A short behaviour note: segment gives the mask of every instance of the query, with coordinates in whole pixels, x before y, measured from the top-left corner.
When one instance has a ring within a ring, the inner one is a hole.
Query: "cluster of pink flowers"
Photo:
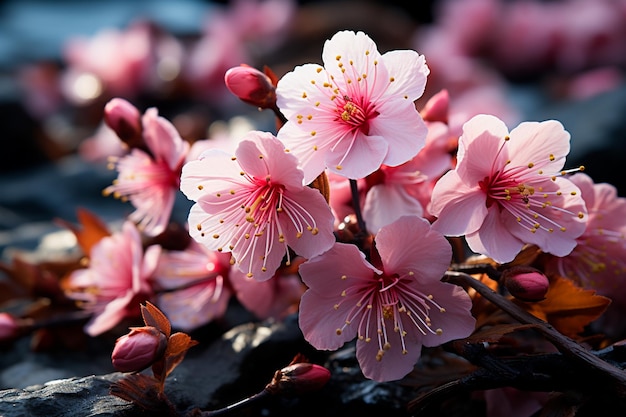
[[[100,29],[91,36],[79,35],[70,38],[62,47],[62,66],[35,64],[21,68],[20,82],[25,94],[25,104],[34,117],[45,117],[55,113],[65,104],[83,106],[108,100],[113,97],[121,97],[131,100],[141,96],[157,96],[177,91],[204,101],[220,100],[222,107],[235,103],[223,83],[223,73],[230,68],[255,59],[259,52],[269,53],[282,43],[296,11],[296,2],[292,0],[236,0],[223,5],[213,4],[205,13],[200,31],[195,38],[176,36],[147,15],[132,21],[125,27],[111,27]]]
[[[235,150],[212,147],[192,153],[171,124],[150,108],[142,117],[125,102],[113,101],[107,107],[108,123],[132,150],[115,161],[120,176],[106,191],[128,200],[137,208],[119,233],[105,238],[92,249],[90,267],[72,275],[73,295],[96,313],[87,330],[91,335],[106,331],[129,314],[130,302],[138,297],[154,300],[178,327],[189,330],[223,315],[231,295],[259,317],[280,316],[299,309],[299,324],[306,340],[317,349],[334,350],[356,338],[356,354],[365,376],[378,381],[397,380],[409,373],[420,358],[422,346],[436,346],[472,334],[475,324],[470,296],[461,288],[441,281],[453,258],[448,236],[463,237],[472,251],[502,264],[513,260],[526,245],[534,245],[553,258],[554,269],[565,276],[608,289],[626,274],[625,255],[626,205],[608,185],[594,185],[588,176],[564,169],[571,137],[559,121],[525,122],[510,130],[497,116],[482,114],[472,116],[450,112],[450,96],[443,90],[418,109],[416,102],[424,92],[429,70],[424,56],[409,50],[380,53],[374,41],[363,32],[340,31],[324,44],[321,64],[305,64],[284,75],[275,86],[255,68],[242,66],[225,78],[238,83],[230,88],[244,101],[271,109],[266,100],[273,96],[284,121],[276,134],[253,130],[237,139]],[[179,190],[194,203],[188,215],[188,233],[193,239],[184,251],[142,245],[136,223],[145,235],[158,236],[168,225],[174,196]],[[543,292],[547,283],[542,274],[528,274]],[[326,177],[329,191],[315,184]],[[359,239],[344,238],[361,234]]]

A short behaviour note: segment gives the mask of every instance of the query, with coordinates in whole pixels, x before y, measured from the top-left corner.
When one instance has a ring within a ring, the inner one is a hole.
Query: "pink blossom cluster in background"
[[[503,1],[499,0],[446,0],[436,3],[433,23],[416,29],[414,41],[415,48],[427,56],[432,72],[429,82],[434,92],[445,87],[458,100],[453,104],[464,110],[490,102],[493,113],[508,122],[518,122],[520,115],[505,94],[509,80],[524,81],[541,78],[549,82],[560,80],[552,89],[562,97],[580,99],[609,90],[620,84],[624,78],[626,31],[623,24],[626,19],[626,3],[622,0],[574,0],[552,1],[526,0]]]
[[[77,36],[69,39],[63,47],[62,67],[41,63],[35,63],[21,67],[19,80],[24,91],[25,103],[35,117],[49,116],[61,110],[64,104],[83,106],[108,100],[114,97],[133,99],[139,96],[164,96],[183,94],[188,97],[206,102],[221,99],[226,107],[232,99],[223,83],[224,71],[245,62],[254,62],[279,47],[284,40],[297,6],[292,0],[237,0],[225,5],[217,5],[206,14],[202,32],[189,39],[174,35],[150,20],[139,18],[123,28],[103,28],[91,37]]]

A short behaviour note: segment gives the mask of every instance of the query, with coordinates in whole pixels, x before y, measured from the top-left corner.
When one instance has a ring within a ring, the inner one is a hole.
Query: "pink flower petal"
[[[380,230],[375,239],[380,256],[387,274],[402,274],[411,271],[420,271],[414,275],[419,283],[421,276],[429,276],[439,280],[449,266],[452,256],[451,246],[443,235],[431,229],[429,222],[418,216],[404,216]]]
[[[388,74],[395,79],[387,89],[387,94],[392,95],[406,95],[409,101],[414,101],[421,97],[425,89],[427,77],[430,72],[423,55],[419,55],[416,51],[408,50],[396,50],[387,52],[382,55],[382,61],[385,67],[394,69]]]
[[[271,181],[279,183],[289,189],[301,190],[303,183],[303,174],[298,170],[292,169],[298,162],[294,155],[287,153],[282,143],[276,140],[272,134],[268,132],[253,131],[248,133],[240,143],[236,155],[239,160],[239,164],[244,171],[253,177],[264,179],[271,174]]]
[[[494,116],[484,115],[479,115],[474,117],[463,125],[463,133],[459,139],[459,147],[457,157],[457,170],[459,175],[466,184],[476,184],[492,174],[494,167],[505,167],[506,161],[510,158],[508,150],[503,148],[504,138],[510,135],[505,124]],[[465,157],[470,153],[472,157]]]
[[[379,349],[379,344],[373,341],[367,342],[361,340],[357,341],[357,346],[356,355],[363,373],[365,377],[378,382],[399,380],[412,371],[421,354],[421,342],[411,337],[407,337],[407,342],[411,344],[411,348],[407,352],[403,352],[400,343],[392,343],[390,348],[385,353],[379,361],[377,357]],[[373,327],[373,331],[377,330]]]
[[[396,166],[406,162],[415,156],[424,146],[427,133],[427,128],[420,115],[415,110],[414,103],[408,100],[401,101],[397,99],[384,102],[378,107],[380,115],[372,120],[370,127],[370,135],[379,135],[387,139],[389,143],[388,151],[383,161],[384,165]]]
[[[366,223],[366,227],[371,231],[375,233],[382,227],[393,222],[403,216],[410,215],[421,216],[423,213],[423,209],[419,201],[409,194],[404,187],[393,184],[380,184],[372,187],[367,193],[363,210],[363,216]]]
[[[524,243],[512,234],[509,229],[510,226],[504,222],[502,216],[499,215],[499,208],[493,205],[489,210],[482,225],[479,232],[470,233],[466,235],[466,240],[469,246],[474,252],[482,254],[487,254],[497,262],[502,263],[512,261],[522,248]]]
[[[158,116],[158,112],[156,108],[150,108],[145,113],[142,119],[144,140],[156,159],[166,161],[171,170],[177,170],[179,166],[184,160],[185,156],[188,151],[190,146],[188,142],[183,141],[175,127],[166,119]]]
[[[486,197],[484,193],[477,187],[469,187],[461,179],[456,171],[449,171],[436,183],[432,193],[431,204],[428,211],[439,218],[433,224],[433,228],[448,236],[458,236],[474,232],[480,228],[487,214]]]
[[[232,179],[237,177],[241,171],[240,166],[231,161],[232,155],[224,151],[216,149],[211,149],[204,152],[200,159],[187,162],[182,169],[180,189],[188,198],[195,201],[206,194],[206,189],[209,189],[224,193],[232,189],[233,183],[238,183]],[[210,173],[213,175],[206,175]]]
[[[570,134],[565,130],[560,122],[553,120],[549,120],[540,123],[536,122],[524,122],[510,132],[511,139],[508,145],[511,163],[515,165],[527,165],[532,164],[538,169],[543,169],[552,172],[557,172],[563,168],[566,156],[570,150]]]

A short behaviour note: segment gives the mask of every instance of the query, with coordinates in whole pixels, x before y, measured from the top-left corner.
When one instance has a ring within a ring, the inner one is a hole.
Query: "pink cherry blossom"
[[[149,281],[155,271],[161,250],[160,246],[154,245],[149,247],[144,251],[139,231],[132,222],[126,221],[123,225],[121,232],[103,238],[93,246],[89,255],[89,267],[75,271],[71,275],[69,281],[71,288],[68,295],[73,298],[84,301],[85,308],[93,312],[93,317],[87,324],[85,328],[86,333],[93,336],[101,334],[117,325],[123,318],[137,316],[139,312],[139,303],[148,299],[152,296],[152,289]]]
[[[376,381],[398,380],[410,372],[420,356],[422,346],[436,346],[451,340],[468,336],[474,329],[475,321],[470,312],[471,301],[467,293],[459,287],[439,281],[450,264],[451,247],[442,235],[431,229],[427,221],[416,216],[405,216],[380,230],[375,239],[376,248],[380,257],[380,266],[371,265],[355,245],[337,243],[328,251],[302,264],[300,268],[302,279],[309,288],[302,297],[299,318],[300,326],[307,341],[318,349],[333,350],[357,336],[356,355],[365,376]]]
[[[474,251],[488,256],[499,262],[510,262],[525,244],[535,244],[545,252],[560,256],[568,255],[576,245],[576,239],[585,229],[587,211],[579,190],[575,184],[562,176],[562,169],[569,150],[569,134],[558,121],[524,122],[509,133],[504,123],[494,116],[478,115],[463,125],[463,133],[459,140],[456,168],[446,173],[434,186],[430,210],[437,218],[433,227],[448,236],[465,236],[469,247]]]
[[[129,219],[136,222],[144,233],[154,236],[163,232],[168,224],[179,187],[181,169],[190,144],[182,139],[173,125],[164,118],[159,116],[157,108],[149,108],[142,117],[143,139],[150,154],[136,147],[128,154],[120,158],[111,158],[119,174],[113,184],[104,190],[105,195],[113,194],[115,197],[130,201],[136,210],[130,214]]]
[[[298,254],[307,258],[317,255],[331,247],[335,240],[332,231],[333,215],[323,196],[318,191],[303,184],[303,173],[297,166],[297,158],[284,150],[283,144],[270,133],[251,131],[240,143],[233,157],[220,150],[210,149],[200,159],[186,163],[182,169],[181,190],[190,199],[196,201],[189,214],[190,235],[211,250],[231,252],[238,267],[250,277],[263,281],[272,277],[286,254],[290,263],[288,246]]]
[[[380,54],[371,38],[362,32],[343,31],[337,33],[325,43],[322,55],[324,66],[309,64],[297,67],[279,80],[277,88],[277,105],[288,120],[277,135],[290,151],[300,159],[306,182],[310,182],[326,168],[348,178],[362,178],[375,171],[382,164],[393,166],[400,165],[415,156],[424,145],[427,129],[415,107],[413,102],[422,95],[429,71],[423,56],[412,50],[399,50]]]
[[[231,268],[229,255],[209,250],[193,240],[184,251],[166,251],[161,255],[158,267],[154,275],[154,285],[156,293],[156,303],[171,322],[173,327],[186,331],[190,331],[224,315],[230,299],[231,291],[227,282]]]
[[[595,183],[588,175],[580,173],[571,176],[571,181],[580,188],[588,210],[588,218],[586,230],[577,240],[577,245],[568,256],[557,258],[551,258],[548,265],[548,270],[559,273],[563,276],[574,280],[581,285],[594,288],[601,294],[609,297],[626,306],[626,296],[621,295],[626,275],[626,198],[618,197],[616,187],[606,183]]]

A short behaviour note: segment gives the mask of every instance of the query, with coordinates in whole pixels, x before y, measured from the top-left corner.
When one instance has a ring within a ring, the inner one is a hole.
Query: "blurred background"
[[[267,64],[279,77],[300,64],[320,61],[323,42],[340,29],[362,30],[373,38],[381,52],[410,48],[424,54],[431,70],[425,94],[417,106],[423,105],[429,97],[446,88],[450,95],[450,111],[458,122],[479,113],[491,113],[506,121],[510,128],[525,120],[559,119],[573,137],[568,168],[583,164],[596,182],[610,182],[626,197],[625,176],[621,170],[626,160],[626,0],[502,0],[336,1],[252,0],[224,1],[192,0],[81,1],[8,0],[0,3],[0,233],[0,249],[7,258],[15,249],[34,249],[46,233],[56,230],[54,219],[75,220],[77,207],[87,208],[108,221],[119,220],[132,211],[131,206],[100,194],[116,175],[105,167],[107,156],[123,153],[118,140],[102,123],[102,108],[113,97],[124,97],[141,110],[156,106],[187,141],[240,134],[250,129],[273,130],[273,115],[245,104],[230,94],[222,82],[225,70],[243,63],[262,69]],[[184,221],[189,204],[181,200],[173,218]]]

